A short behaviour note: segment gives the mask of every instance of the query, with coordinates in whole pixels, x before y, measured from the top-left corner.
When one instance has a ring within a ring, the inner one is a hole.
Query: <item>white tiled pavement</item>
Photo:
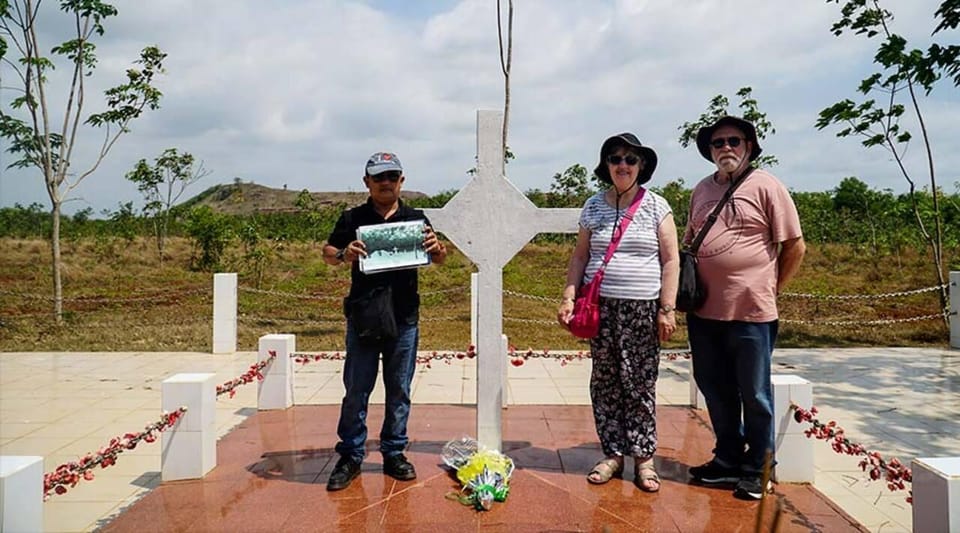
[[[123,353],[0,353],[0,455],[43,455],[45,472],[104,446],[112,437],[143,428],[160,415],[160,382],[178,372],[216,372],[219,383],[241,375],[256,360],[255,352],[227,354],[132,352]],[[798,374],[814,383],[814,399],[822,421],[834,420],[846,429],[849,437],[886,457],[898,457],[907,462],[916,456],[960,456],[960,352],[943,349],[886,348],[849,349],[781,349],[774,354],[775,373]],[[115,465],[96,472],[96,478],[44,503],[45,528],[52,532],[92,531],[159,483],[160,443],[144,444],[121,455]],[[816,487],[871,531],[910,531],[912,510],[903,492],[890,493],[882,482],[869,482],[857,467],[858,459],[834,453],[826,443],[815,443]],[[520,367],[509,366],[508,403],[589,405],[589,360],[562,365],[555,359],[531,359]],[[413,403],[472,404],[476,398],[476,361],[456,360],[450,365],[435,361],[430,369],[420,365],[413,384]],[[341,400],[340,362],[310,362],[296,371],[295,404],[336,404]],[[658,404],[689,405],[688,360],[663,360],[658,388]],[[238,387],[235,398],[221,397],[217,403],[217,425],[221,436],[256,410],[256,384]],[[379,383],[371,402],[382,403],[382,387]]]

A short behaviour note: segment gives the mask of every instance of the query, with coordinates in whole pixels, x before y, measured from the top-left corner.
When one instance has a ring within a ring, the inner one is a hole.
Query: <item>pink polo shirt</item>
[[[786,188],[777,178],[765,171],[758,169],[749,175],[718,215],[716,222],[707,234],[698,252],[698,272],[707,290],[706,303],[695,314],[702,318],[727,321],[767,322],[778,319],[776,300],[777,262],[779,251],[779,243],[802,236],[799,218],[795,205]],[[716,183],[712,174],[699,182],[692,192],[689,218],[683,242],[690,243],[729,186]]]

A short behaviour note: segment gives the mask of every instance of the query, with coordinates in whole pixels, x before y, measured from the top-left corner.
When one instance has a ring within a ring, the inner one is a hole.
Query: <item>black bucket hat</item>
[[[732,126],[742,131],[745,135],[747,140],[752,143],[752,149],[749,155],[749,161],[753,161],[762,153],[762,149],[759,144],[755,127],[752,123],[739,117],[731,116],[727,115],[720,118],[710,126],[703,127],[697,132],[696,143],[699,151],[702,156],[710,162],[714,162],[710,150],[710,142],[713,135],[716,130],[724,126]]]
[[[643,166],[638,175],[637,184],[644,184],[650,180],[657,165],[658,158],[655,151],[651,148],[643,145],[635,135],[629,132],[625,132],[612,136],[605,140],[601,147],[600,154],[600,161],[594,172],[601,181],[608,184],[612,184],[612,180],[605,159],[617,146],[624,146],[636,150],[643,160]]]

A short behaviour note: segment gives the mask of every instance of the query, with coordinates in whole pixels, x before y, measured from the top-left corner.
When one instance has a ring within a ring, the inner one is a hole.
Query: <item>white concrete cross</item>
[[[480,444],[501,451],[502,439],[501,408],[504,393],[502,377],[506,368],[506,354],[502,352],[502,269],[537,233],[577,233],[580,209],[555,209],[537,208],[503,174],[504,155],[501,140],[503,113],[480,110],[477,114],[477,174],[442,209],[424,209],[437,231],[444,233],[463,253],[477,265],[479,273],[477,345],[478,357],[477,404],[477,438]],[[557,279],[558,288],[563,286],[565,280]]]

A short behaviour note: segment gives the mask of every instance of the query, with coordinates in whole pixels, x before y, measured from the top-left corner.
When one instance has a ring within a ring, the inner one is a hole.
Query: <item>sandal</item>
[[[588,474],[587,481],[593,484],[604,484],[614,477],[622,477],[623,465],[622,461],[615,458],[605,458],[597,463]]]
[[[650,493],[659,492],[661,484],[659,476],[655,469],[653,457],[643,461],[637,461],[635,464],[635,471],[634,484],[642,491]]]

